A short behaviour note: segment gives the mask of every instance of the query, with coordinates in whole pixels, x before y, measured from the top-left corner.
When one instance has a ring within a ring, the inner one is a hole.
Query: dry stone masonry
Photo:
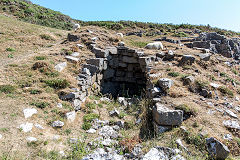
[[[226,57],[231,58],[239,59],[240,51],[240,42],[239,38],[232,38],[230,39],[224,36],[214,32],[212,33],[202,33],[195,39],[194,39],[192,43],[188,43],[187,46],[191,48],[203,48],[208,49],[212,52],[214,53],[218,53]]]
[[[82,73],[78,76],[79,83],[78,83],[82,91],[88,93],[86,95],[90,93],[92,88],[92,91],[100,92],[103,94],[110,94],[114,97],[126,95],[131,96],[136,95],[140,95],[142,91],[146,89],[146,86],[148,77],[149,65],[151,62],[151,57],[145,57],[143,52],[139,52],[135,50],[122,46],[116,47],[108,47],[104,50],[93,46],[92,52],[95,53],[96,58],[88,59],[86,64],[83,65]]]

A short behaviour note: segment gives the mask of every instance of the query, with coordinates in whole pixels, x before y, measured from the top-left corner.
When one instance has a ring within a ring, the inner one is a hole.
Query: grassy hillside
[[[34,4],[27,0],[0,0],[0,12],[4,12],[8,14],[13,15],[19,19],[31,23],[59,29],[69,30],[73,27],[71,22],[75,21],[79,23],[83,26],[96,26],[103,27],[109,29],[115,30],[119,30],[128,28],[133,29],[140,29],[144,30],[151,29],[159,30],[164,33],[177,33],[178,30],[185,29],[193,30],[194,29],[199,29],[204,32],[216,32],[224,35],[231,36],[239,36],[240,33],[235,32],[218,28],[212,27],[208,25],[201,25],[181,24],[177,25],[173,24],[167,24],[155,23],[145,22],[123,21],[87,21],[73,20],[68,16],[56,11]]]
[[[59,29],[70,30],[72,27],[72,22],[71,24],[72,19],[68,16],[56,11],[42,7],[38,5],[32,4],[31,2],[22,0],[0,0],[0,12],[4,12],[13,15],[23,21],[31,23]]]
[[[16,57],[20,57],[27,54],[32,53],[37,50],[41,48],[47,48],[51,46],[51,44],[56,43],[64,36],[68,33],[65,31],[47,27],[35,25],[15,20],[17,19],[7,17],[2,15],[0,15],[0,41],[1,45],[0,50],[0,58],[5,60],[0,62],[1,63],[5,63],[6,61],[10,61]]]

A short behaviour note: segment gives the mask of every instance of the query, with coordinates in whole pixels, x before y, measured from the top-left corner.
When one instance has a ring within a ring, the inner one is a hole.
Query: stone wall
[[[114,97],[121,96],[126,96],[141,95],[142,91],[146,91],[147,86],[149,67],[151,63],[151,58],[144,56],[144,53],[122,46],[114,47],[108,47],[104,50],[93,46],[92,51],[95,54],[96,58],[88,59],[86,64],[84,64],[82,70],[81,74],[79,74],[78,79],[80,88],[82,92],[86,92],[88,96],[92,92],[100,92],[103,94],[110,94]]]

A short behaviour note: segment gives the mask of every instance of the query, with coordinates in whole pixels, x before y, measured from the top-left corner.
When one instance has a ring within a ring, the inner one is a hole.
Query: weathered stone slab
[[[183,111],[179,110],[171,110],[166,107],[163,105],[159,103],[157,103],[155,107],[153,109],[153,118],[155,122],[159,125],[168,126],[176,126],[181,125],[181,124],[183,120]]]

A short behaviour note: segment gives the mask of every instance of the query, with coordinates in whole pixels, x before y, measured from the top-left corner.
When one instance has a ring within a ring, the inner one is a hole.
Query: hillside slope
[[[29,1],[21,0],[1,0],[0,3],[0,12],[4,12],[10,15],[12,15],[21,20],[27,22],[34,24],[42,25],[45,26],[60,29],[69,30],[72,28],[73,24],[72,25],[72,20],[70,17],[63,14],[59,12],[43,7],[34,4]]]

